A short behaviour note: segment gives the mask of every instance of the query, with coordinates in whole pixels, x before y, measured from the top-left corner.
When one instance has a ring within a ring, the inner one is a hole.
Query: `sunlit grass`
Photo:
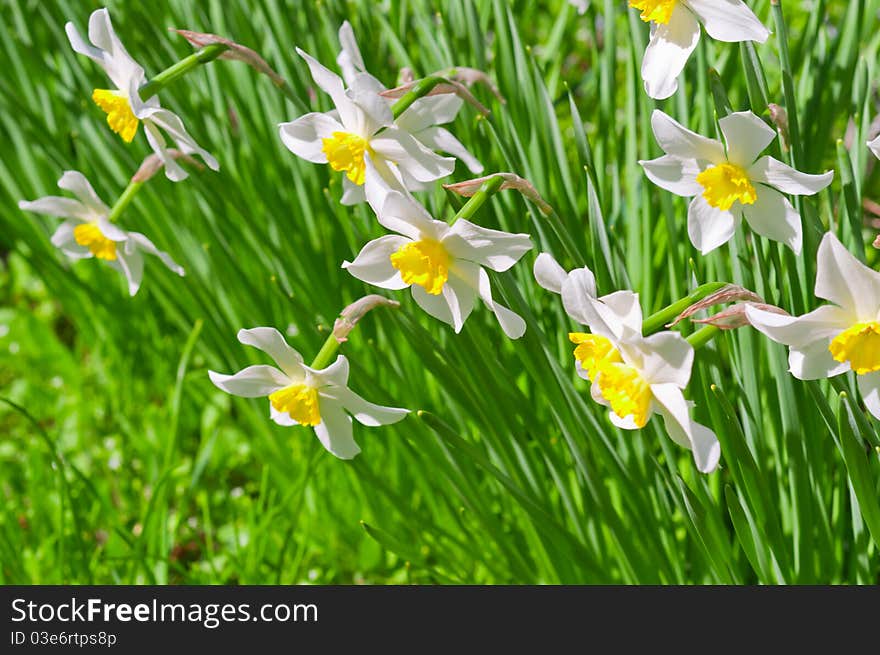
[[[589,264],[601,290],[635,289],[648,315],[707,281],[735,282],[798,314],[814,307],[815,251],[823,230],[834,229],[848,247],[878,265],[862,204],[880,195],[873,156],[864,145],[876,116],[877,2],[783,2],[792,70],[783,72],[779,25],[768,0],[748,2],[775,35],[756,47],[702,40],[674,97],[659,103],[646,97],[638,72],[649,29],[623,1],[592,2],[585,16],[561,1],[337,2],[109,2],[107,6],[127,49],[154,74],[192,51],[168,26],[226,35],[258,51],[312,110],[328,110],[325,96],[310,94],[309,71],[293,50],[298,45],[330,66],[338,55],[337,28],[351,20],[371,72],[392,87],[405,66],[418,76],[459,64],[488,71],[507,102],[474,87],[490,118],[465,107],[452,130],[490,171],[511,171],[528,178],[557,212],[552,222],[513,191],[495,195],[475,220],[488,227],[532,234],[537,248],[508,274],[493,277],[494,291],[529,323],[525,338],[511,343],[487,309],[478,307],[460,335],[423,314],[404,292],[400,311],[373,311],[343,347],[352,362],[352,386],[375,402],[423,411],[397,425],[355,433],[364,453],[350,463],[332,458],[306,428],[281,428],[268,421],[266,403],[228,397],[210,383],[206,370],[232,371],[266,361],[234,339],[239,327],[277,326],[307,358],[317,352],[340,309],[370,289],[339,268],[369,240],[384,234],[367,206],[340,206],[341,175],[293,157],[281,144],[276,125],[301,113],[271,82],[240,63],[216,61],[176,84],[170,105],[222,166],[174,185],[159,174],[137,195],[120,222],[149,236],[188,270],[182,279],[149,260],[142,290],[130,299],[120,277],[93,260],[70,265],[48,242],[57,221],[18,210],[17,201],[52,194],[63,169],[81,170],[105,200],[116,199],[149,149],[141,135],[129,146],[110,131],[90,96],[104,74],[71,51],[62,26],[70,19],[83,30],[92,7],[75,1],[6,3],[0,11],[5,72],[0,78],[0,285],[0,395],[19,407],[0,403],[0,581],[55,583],[449,583],[877,583],[880,566],[880,462],[875,421],[860,408],[852,379],[844,401],[828,383],[798,382],[787,373],[786,350],[747,328],[724,334],[700,351],[689,388],[699,421],[714,428],[723,446],[720,470],[706,477],[696,471],[690,454],[670,441],[656,418],[641,432],[616,431],[575,373],[567,334],[573,326],[557,299],[535,285],[530,267],[538,251],[551,251],[567,269]],[[649,120],[655,106],[702,134],[713,135],[725,103],[766,116],[767,103],[782,104],[796,121],[791,152],[772,146],[769,153],[811,174],[836,168],[834,184],[814,198],[798,199],[806,235],[803,257],[741,230],[732,243],[702,258],[687,239],[686,202],[651,185],[636,162],[658,156]],[[421,198],[436,216],[450,217],[461,202],[438,187]],[[451,182],[470,177],[460,163]]]

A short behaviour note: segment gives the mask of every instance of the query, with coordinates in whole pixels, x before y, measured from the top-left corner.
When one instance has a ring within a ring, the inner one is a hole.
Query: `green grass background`
[[[484,226],[532,233],[537,248],[507,275],[493,277],[497,294],[528,319],[528,332],[521,341],[507,341],[491,314],[479,306],[459,335],[423,314],[403,292],[401,310],[369,314],[342,349],[352,362],[352,388],[376,402],[426,411],[392,427],[355,430],[364,453],[351,463],[333,459],[306,428],[279,428],[268,420],[266,401],[231,398],[211,385],[206,370],[232,371],[267,359],[234,339],[239,327],[276,326],[308,359],[317,352],[339,309],[370,290],[339,267],[382,231],[366,206],[342,207],[339,174],[297,159],[282,146],[275,126],[301,113],[270,82],[240,63],[215,61],[163,92],[163,103],[180,113],[193,136],[220,160],[220,172],[200,171],[177,185],[158,175],[138,194],[120,221],[123,227],[144,232],[187,268],[183,280],[149,259],[142,291],[129,299],[119,275],[94,261],[69,264],[48,242],[57,220],[19,211],[17,201],[57,193],[55,183],[65,168],[83,171],[105,201],[113,203],[148,150],[142,133],[128,146],[108,130],[90,92],[107,84],[98,66],[71,51],[62,27],[70,19],[84,32],[93,2],[20,0],[0,7],[0,139],[0,398],[0,443],[0,583],[877,583],[880,570],[880,441],[851,384],[802,383],[787,375],[786,350],[746,328],[724,335],[699,352],[690,389],[698,419],[716,429],[724,449],[719,471],[704,477],[654,420],[639,433],[615,430],[574,373],[567,333],[573,326],[558,300],[535,285],[530,268],[537,251],[550,250],[568,268],[587,264],[596,272],[601,292],[633,287],[648,314],[679,298],[698,283],[715,280],[741,283],[797,314],[811,307],[816,244],[830,226],[854,252],[877,264],[862,201],[879,195],[875,162],[864,144],[876,112],[878,2],[785,0],[775,15],[768,0],[748,2],[775,34],[755,48],[702,39],[676,96],[659,104],[646,97],[638,74],[648,28],[623,1],[593,1],[583,17],[562,0],[336,1],[108,2],[112,20],[127,49],[153,75],[192,50],[169,26],[219,33],[258,50],[311,109],[328,110],[328,98],[315,94],[296,45],[334,66],[339,24],[351,20],[370,71],[391,87],[403,66],[421,75],[457,64],[484,69],[498,82],[505,105],[477,86],[475,92],[494,112],[486,121],[465,107],[452,129],[491,171],[513,171],[530,179],[558,213],[553,224],[512,191],[494,196],[475,219]],[[650,112],[659,106],[691,128],[713,135],[727,96],[734,111],[783,104],[796,122],[792,152],[774,152],[809,173],[838,169],[831,188],[800,203],[807,237],[803,258],[747,233],[705,258],[693,251],[686,234],[686,203],[648,183],[636,161],[660,154],[649,129]],[[422,198],[436,216],[450,218],[459,202],[438,188]],[[460,164],[453,180],[469,177]]]

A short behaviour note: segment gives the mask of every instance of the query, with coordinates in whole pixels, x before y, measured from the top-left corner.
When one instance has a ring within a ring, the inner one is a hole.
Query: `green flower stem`
[[[228,49],[228,45],[217,43],[207,46],[188,56],[159,73],[143,86],[139,91],[141,98],[146,100],[155,95],[167,86],[200,65],[211,62]]]
[[[453,217],[450,222],[450,226],[461,217],[469,221],[473,216],[485,202],[486,200],[499,191],[504,182],[504,177],[497,175],[490,178],[483,183],[477,192],[476,191]]]
[[[645,319],[643,323],[642,330],[643,335],[646,336],[659,331],[689,307],[726,286],[726,282],[710,282],[697,287],[694,291],[684,298],[668,306]]]
[[[445,82],[445,78],[438,76],[431,76],[422,79],[415,83],[413,87],[393,104],[391,108],[392,113],[395,120],[417,100],[425,96],[439,84]]]
[[[130,203],[135,195],[145,182],[131,180],[128,185],[119,197],[111,209],[108,215],[109,222],[115,222]]]
[[[332,331],[327,340],[326,340],[310,365],[311,368],[320,370],[327,367],[341,345]]]
[[[707,325],[696,332],[686,337],[686,339],[696,351],[708,343],[721,332],[720,328],[711,325]]]

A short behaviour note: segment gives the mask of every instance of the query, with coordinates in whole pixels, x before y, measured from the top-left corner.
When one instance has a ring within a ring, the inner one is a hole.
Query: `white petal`
[[[313,79],[320,88],[331,97],[336,109],[339,113],[340,121],[350,132],[358,122],[359,111],[350,98],[346,95],[342,79],[325,67],[312,57],[297,47],[296,52],[306,61]]]
[[[642,160],[638,162],[643,168],[647,177],[655,184],[666,190],[683,197],[689,197],[697,195],[703,192],[703,187],[696,181],[696,177],[701,171],[701,167],[695,159],[684,159],[671,155],[665,155],[653,160]]]
[[[394,118],[388,100],[379,94],[385,90],[384,86],[372,76],[366,73],[359,73],[352,82],[352,87],[346,92],[358,110],[356,114],[356,124],[348,127],[351,131],[364,136],[372,135],[381,129],[392,125]]]
[[[75,223],[69,221],[65,221],[56,229],[51,238],[51,243],[57,248],[61,250],[68,256],[73,259],[80,259],[89,258],[93,256],[91,252],[87,247],[79,245],[75,240],[74,233]]]
[[[748,175],[751,180],[769,185],[785,193],[796,195],[812,195],[827,187],[832,181],[835,172],[829,171],[820,175],[807,174],[796,170],[770,156],[761,157],[749,170]]]
[[[127,281],[130,296],[136,295],[142,282],[144,265],[143,256],[137,249],[128,249],[124,248],[117,248],[117,259],[113,262],[109,262],[112,266],[115,262],[123,273]]]
[[[27,211],[63,218],[79,219],[77,221],[88,221],[94,218],[90,209],[77,200],[59,196],[48,196],[32,201],[20,201],[18,205],[20,209]]]
[[[540,253],[537,257],[534,263],[533,272],[536,280],[541,287],[549,291],[560,295],[562,291],[562,286],[569,275],[564,270],[549,253]],[[593,296],[596,292],[595,287],[595,277],[593,283]]]
[[[603,296],[598,299],[602,305],[599,309],[599,313],[608,321],[609,311],[613,313],[615,322],[640,336],[643,321],[641,308],[638,294],[628,290],[621,290]]]
[[[396,164],[398,168],[420,182],[431,182],[450,175],[455,168],[455,159],[450,157],[443,157],[429,150],[419,142],[411,135],[395,127],[391,127],[384,130],[377,136],[371,140],[370,145],[376,154]]]
[[[153,111],[149,118],[144,118],[145,128],[151,122],[169,134],[176,144],[179,150],[186,154],[200,156],[208,167],[215,171],[219,169],[219,163],[212,155],[196,143],[186,130],[180,118],[172,112],[166,109],[159,109]],[[162,148],[156,152],[165,164],[167,177],[169,166],[176,165],[176,161],[165,153]]]
[[[858,386],[862,399],[871,415],[880,420],[880,372],[874,372],[857,376],[857,380]]]
[[[692,244],[704,255],[719,247],[731,239],[733,235],[738,222],[733,213],[710,206],[701,194],[695,197],[690,204],[688,210],[688,231]]]
[[[774,341],[797,348],[805,347],[815,342],[824,340],[826,346],[829,339],[853,324],[853,317],[843,309],[829,305],[824,305],[808,313],[798,317],[784,315],[763,310],[747,304],[745,310],[747,319],[751,325]]]
[[[342,176],[343,193],[340,199],[341,204],[348,206],[352,206],[362,203],[366,200],[365,190],[367,185],[356,185],[346,176]]]
[[[626,430],[638,430],[639,426],[635,422],[634,416],[630,414],[625,417],[621,418],[613,411],[609,411],[608,414],[609,420],[618,428]]]
[[[861,263],[844,247],[833,233],[827,232],[818,248],[815,293],[818,297],[834,302],[861,320],[870,321],[877,320],[878,312],[880,308],[880,274]]]
[[[710,473],[716,469],[720,456],[720,445],[714,433],[708,428],[691,419],[688,404],[679,388],[673,384],[659,384],[651,386],[651,390],[658,405],[658,410],[664,418],[664,423],[671,438],[677,443],[691,449],[698,470],[704,473]]]
[[[242,329],[236,334],[240,343],[254,347],[268,354],[282,370],[288,378],[294,381],[300,381],[304,378],[303,359],[300,353],[289,345],[279,331],[271,327],[258,327],[249,329]]]
[[[686,387],[690,379],[694,355],[694,348],[677,332],[664,331],[648,336],[638,344],[643,353],[642,358],[641,374],[651,385],[671,383],[680,388]]]
[[[75,25],[71,22],[65,23],[65,31],[72,48],[76,52],[92,59],[103,67],[105,66],[104,57],[104,53],[99,49],[87,43],[80,34]]]
[[[183,267],[176,263],[172,257],[167,253],[158,249],[144,234],[133,232],[126,233],[127,239],[126,248],[134,246],[146,252],[159,258],[168,269],[180,276],[186,275]]]
[[[405,409],[383,406],[371,403],[366,400],[346,387],[326,387],[320,391],[320,396],[332,399],[338,403],[359,422],[363,425],[371,427],[391,424],[401,421],[410,411]]]
[[[399,116],[395,122],[397,126],[414,135],[432,126],[447,124],[453,121],[463,105],[463,100],[455,94],[441,94],[432,96],[426,96],[417,100]]]
[[[436,126],[432,126],[413,133],[413,136],[430,150],[445,152],[462,161],[473,174],[480,174],[485,169],[477,158],[469,152],[461,142],[450,132],[444,128]]]
[[[463,259],[500,272],[508,270],[533,246],[529,234],[515,234],[482,227],[463,219],[458,219],[444,238],[443,243],[451,256],[456,259]]]
[[[644,54],[641,71],[646,91],[650,97],[657,99],[667,98],[674,94],[678,86],[677,80],[699,40],[700,32],[699,24],[695,16],[679,3],[674,10],[667,24],[652,26],[652,36]]]
[[[387,289],[399,290],[410,286],[401,279],[400,272],[392,266],[390,257],[401,248],[412,241],[404,236],[388,235],[368,242],[358,254],[353,262],[344,261],[342,267],[356,278],[367,283]]]
[[[711,37],[720,41],[729,42],[755,41],[764,44],[771,32],[764,26],[753,12],[740,0],[688,0],[688,4],[699,17]]]
[[[829,339],[822,339],[798,348],[792,347],[789,352],[789,370],[795,378],[803,380],[812,380],[829,378],[847,372],[850,368],[849,362],[839,362],[834,359],[829,349]]]
[[[88,30],[89,39],[102,53],[103,61],[102,65],[110,78],[119,89],[123,90],[128,87],[128,83],[132,78],[143,77],[143,70],[129,55],[114,31],[107,9],[98,9],[90,15]],[[70,44],[74,45],[72,39]],[[92,55],[84,52],[88,56]]]
[[[338,35],[341,51],[336,60],[346,84],[351,84],[357,74],[366,70],[362,56],[360,51],[352,28],[349,22],[345,20],[339,30]]]
[[[280,412],[273,407],[270,400],[269,407],[270,405],[270,417],[272,421],[279,425],[287,427],[298,425],[298,423],[286,412]]]
[[[74,170],[69,170],[64,172],[58,183],[59,188],[69,191],[74,194],[81,203],[90,209],[97,215],[105,215],[109,213],[109,209],[105,203],[100,199],[87,179],[82,173]]]
[[[802,228],[800,216],[787,198],[773,188],[763,185],[756,186],[757,197],[754,204],[742,204],[742,212],[751,229],[760,235],[787,245],[796,255],[800,254],[802,246]]]
[[[571,271],[562,282],[561,293],[564,307],[567,314],[576,321],[584,325],[589,325],[591,320],[595,319],[596,314],[591,302],[596,296],[596,286],[595,277],[590,269],[585,267]]]
[[[291,383],[282,372],[272,366],[264,365],[254,365],[246,368],[233,375],[225,375],[209,370],[209,376],[212,382],[220,389],[233,395],[244,397],[265,397]]]
[[[719,141],[705,137],[689,130],[660,110],[654,110],[651,117],[652,129],[657,143],[666,154],[685,159],[694,159],[707,161],[713,163],[719,163],[726,160],[724,148]]]
[[[367,200],[376,214],[378,222],[385,228],[403,235],[413,240],[420,240],[423,233],[433,233],[432,225],[434,221],[425,208],[407,193],[392,189],[367,157],[365,188],[367,195]]]
[[[334,132],[344,131],[343,125],[327,114],[314,112],[305,115],[291,122],[279,124],[279,131],[282,142],[292,152],[298,156],[310,162],[327,164],[327,158],[323,148],[323,139],[331,137]]]
[[[320,410],[322,421],[315,428],[316,435],[326,450],[341,459],[351,459],[361,452],[353,437],[352,419],[348,416],[340,405],[333,401],[324,399],[320,404]]]
[[[338,386],[342,387],[347,386],[350,370],[350,366],[346,357],[342,355],[338,355],[335,361],[324,369],[314,369],[308,366],[303,365],[302,367],[307,373],[306,383],[316,388],[320,388],[326,386]]]
[[[867,143],[867,145],[874,155],[878,158],[880,158],[880,134],[877,137]]]
[[[753,164],[760,154],[776,137],[776,132],[761,119],[750,111],[733,113],[720,119],[719,126],[724,137],[727,148],[727,157],[730,162],[747,169]]]
[[[479,293],[482,300],[490,309],[495,315],[502,329],[508,338],[513,339],[518,339],[524,335],[527,326],[524,320],[517,314],[508,308],[494,301],[491,294],[491,288],[489,276],[481,267],[479,270]]]
[[[424,311],[433,317],[451,326],[455,327],[453,316],[447,300],[443,294],[438,295],[428,294],[421,286],[415,285],[411,285],[411,292],[414,300]],[[457,331],[460,331],[461,327],[460,325]]]
[[[479,291],[479,283],[480,267],[475,263],[464,261],[454,261],[450,267],[448,280],[443,289],[443,296],[446,300],[453,319],[453,328],[458,333],[474,308],[475,301]]]

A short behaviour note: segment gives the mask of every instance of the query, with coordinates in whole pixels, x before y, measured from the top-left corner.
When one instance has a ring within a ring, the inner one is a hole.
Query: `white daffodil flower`
[[[418,189],[422,183],[432,182],[447,176],[454,170],[455,158],[439,156],[417,140],[410,132],[395,124],[389,103],[380,93],[385,87],[368,73],[357,73],[351,78],[348,90],[341,78],[298,48],[297,53],[307,62],[314,82],[331,97],[336,109],[327,113],[313,112],[279,126],[282,141],[291,152],[310,162],[329,164],[334,171],[344,172],[342,204],[352,205],[365,201],[365,156],[369,155],[386,183],[398,187]]]
[[[381,225],[397,234],[378,238],[365,245],[353,262],[344,262],[343,267],[360,280],[383,288],[397,290],[409,287],[416,303],[430,315],[450,325],[459,333],[474,307],[476,297],[480,297],[497,318],[505,334],[512,339],[521,338],[526,328],[524,320],[517,314],[493,300],[489,277],[483,267],[499,272],[508,271],[532,246],[530,236],[526,234],[513,234],[481,227],[461,218],[451,226],[432,218],[425,208],[407,194],[383,186],[378,173],[367,158],[367,198]]]
[[[233,395],[249,398],[268,397],[270,406],[270,417],[276,423],[283,426],[301,425],[313,427],[320,442],[329,452],[342,459],[351,459],[361,451],[353,436],[352,417],[363,425],[371,427],[396,423],[406,416],[410,410],[381,406],[368,402],[348,388],[349,364],[347,358],[341,355],[328,367],[318,370],[306,366],[301,355],[289,345],[276,329],[267,327],[239,330],[237,337],[240,342],[260,349],[271,357],[278,366],[260,365],[250,366],[233,375],[225,375],[209,370],[210,380],[220,389]]]
[[[851,371],[856,373],[859,390],[870,413],[880,420],[880,274],[861,263],[843,246],[833,233],[829,232],[824,236],[817,253],[817,273],[814,294],[835,304],[821,306],[813,311],[798,317],[783,315],[746,306],[746,315],[751,325],[775,341],[789,346],[789,370],[797,379],[808,380],[827,378]]]
[[[690,403],[684,399],[683,391],[690,379],[694,355],[693,347],[678,333],[669,330],[642,337],[642,312],[637,294],[630,291],[619,291],[597,298],[594,274],[586,267],[566,273],[550,254],[541,253],[535,261],[534,276],[543,288],[562,296],[564,308],[572,319],[589,327],[590,333],[571,332],[568,337],[576,346],[574,353],[578,374],[591,382],[591,396],[597,402],[609,408],[609,419],[619,428],[630,430],[643,428],[654,412],[660,413],[671,440],[692,451],[697,468],[707,474],[715,469],[720,457],[720,446],[714,432],[690,418]]]
[[[58,181],[58,187],[74,194],[76,198],[50,196],[31,201],[19,201],[20,209],[67,219],[57,228],[50,241],[71,259],[98,258],[125,276],[131,297],[137,293],[143,277],[144,253],[155,255],[172,271],[181,276],[186,273],[167,253],[160,251],[144,234],[122,230],[108,219],[110,210],[100,199],[84,175],[77,171],[66,171]]]
[[[868,147],[877,158],[880,159],[880,134],[877,137],[867,143]]]
[[[139,124],[143,122],[147,139],[151,147],[163,162],[168,180],[177,181],[185,179],[188,174],[168,152],[168,146],[163,132],[168,134],[182,153],[199,155],[212,170],[219,170],[219,165],[215,158],[197,144],[186,130],[179,116],[161,107],[158,99],[155,95],[142,102],[138,89],[147,82],[144,69],[131,58],[115,33],[107,10],[103,8],[95,11],[90,15],[88,33],[92,46],[85,42],[71,21],[64,26],[73,50],[92,59],[104,69],[115,89],[95,89],[91,97],[99,107],[106,112],[108,125],[128,144],[132,141],[137,132]]]
[[[769,156],[758,157],[776,136],[776,132],[751,111],[733,113],[718,120],[726,144],[692,132],[661,111],[656,109],[652,115],[652,126],[655,137],[665,155],[657,159],[639,162],[650,180],[662,188],[682,197],[694,197],[688,208],[688,232],[693,245],[705,255],[730,240],[743,217],[754,232],[770,239],[784,243],[798,255],[802,246],[802,229],[800,216],[784,194],[813,195],[831,183],[833,171],[818,175],[804,174]]]
[[[441,94],[422,98],[416,101],[395,120],[396,126],[408,133],[430,150],[445,152],[459,159],[475,174],[479,174],[484,170],[482,165],[451,132],[440,126],[453,122],[465,102],[454,94]],[[339,31],[341,51],[337,59],[344,80],[347,85],[352,85],[359,74],[368,74],[350,22],[345,21]],[[405,187],[410,190],[415,190],[428,187],[428,183],[422,183],[415,179],[405,179]],[[394,100],[386,99],[389,104],[393,104]]]
[[[643,21],[651,23],[651,39],[644,53],[641,72],[646,91],[651,98],[664,99],[674,94],[678,86],[678,79],[700,38],[700,22],[704,26],[709,36],[721,42],[766,41],[770,32],[741,0],[629,0],[629,6],[641,11],[640,17]]]

